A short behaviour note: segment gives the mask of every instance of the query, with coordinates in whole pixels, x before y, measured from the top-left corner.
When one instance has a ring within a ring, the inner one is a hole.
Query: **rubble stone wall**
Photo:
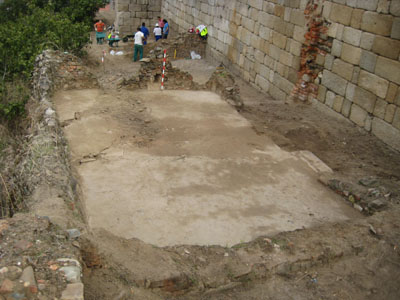
[[[206,24],[209,30],[208,49],[209,57],[222,62],[235,73],[277,99],[286,100],[294,96],[300,96],[295,92],[303,87],[308,86],[307,94],[302,97],[316,104],[323,104],[333,111],[344,116],[400,151],[400,0],[394,0],[267,0],[162,0],[162,16],[171,21],[172,30],[185,31],[200,24]],[[311,9],[315,19],[309,18]],[[309,49],[316,50],[310,54]]]
[[[115,7],[116,13],[116,19],[115,24],[118,31],[123,35],[132,34],[136,32],[136,28],[144,22],[148,28],[153,28],[155,23],[159,20],[157,18],[161,13],[161,4],[162,0],[114,0]]]

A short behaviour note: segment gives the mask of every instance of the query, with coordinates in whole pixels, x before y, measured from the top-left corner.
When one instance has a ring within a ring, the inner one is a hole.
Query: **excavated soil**
[[[89,61],[102,89],[60,91],[54,98],[65,133],[70,142],[72,162],[81,181],[81,197],[85,205],[90,234],[82,239],[84,258],[87,266],[84,278],[86,299],[388,299],[398,299],[398,277],[400,273],[399,240],[399,195],[400,155],[369,134],[326,110],[303,103],[286,103],[272,99],[235,77],[243,107],[231,107],[216,95],[209,92],[158,91],[158,83],[149,84],[147,90],[126,91],[120,77],[133,78],[139,73],[140,63],[131,63],[131,45],[121,45],[124,56],[107,56],[105,67],[98,61],[106,45],[93,45],[89,50]],[[198,85],[204,84],[217,66],[203,61],[179,60],[171,64],[184,72],[189,72]]]

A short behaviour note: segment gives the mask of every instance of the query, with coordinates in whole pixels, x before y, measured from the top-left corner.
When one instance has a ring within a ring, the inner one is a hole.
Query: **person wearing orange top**
[[[106,25],[101,21],[103,20],[99,20],[96,24],[95,22],[94,28],[96,32],[96,36],[97,44],[102,44],[104,40],[105,36],[105,27]]]

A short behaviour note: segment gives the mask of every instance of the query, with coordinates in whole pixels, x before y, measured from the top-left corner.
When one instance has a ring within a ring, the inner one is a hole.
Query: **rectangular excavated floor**
[[[123,92],[113,95],[106,95],[98,90],[61,91],[53,99],[71,149],[72,159],[79,174],[89,225],[94,228],[102,227],[119,236],[126,238],[136,238],[158,246],[188,244],[229,246],[265,235],[342,220],[358,216],[356,212],[345,204],[338,196],[317,182],[317,173],[301,157],[282,150],[266,137],[257,135],[246,120],[216,94],[209,92],[190,91],[138,92]]]

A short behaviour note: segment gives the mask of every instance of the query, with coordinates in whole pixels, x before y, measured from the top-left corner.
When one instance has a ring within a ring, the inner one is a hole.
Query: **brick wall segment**
[[[395,112],[397,108],[397,106],[393,104],[388,104],[386,108],[384,119],[387,123],[391,124],[393,121]]]

